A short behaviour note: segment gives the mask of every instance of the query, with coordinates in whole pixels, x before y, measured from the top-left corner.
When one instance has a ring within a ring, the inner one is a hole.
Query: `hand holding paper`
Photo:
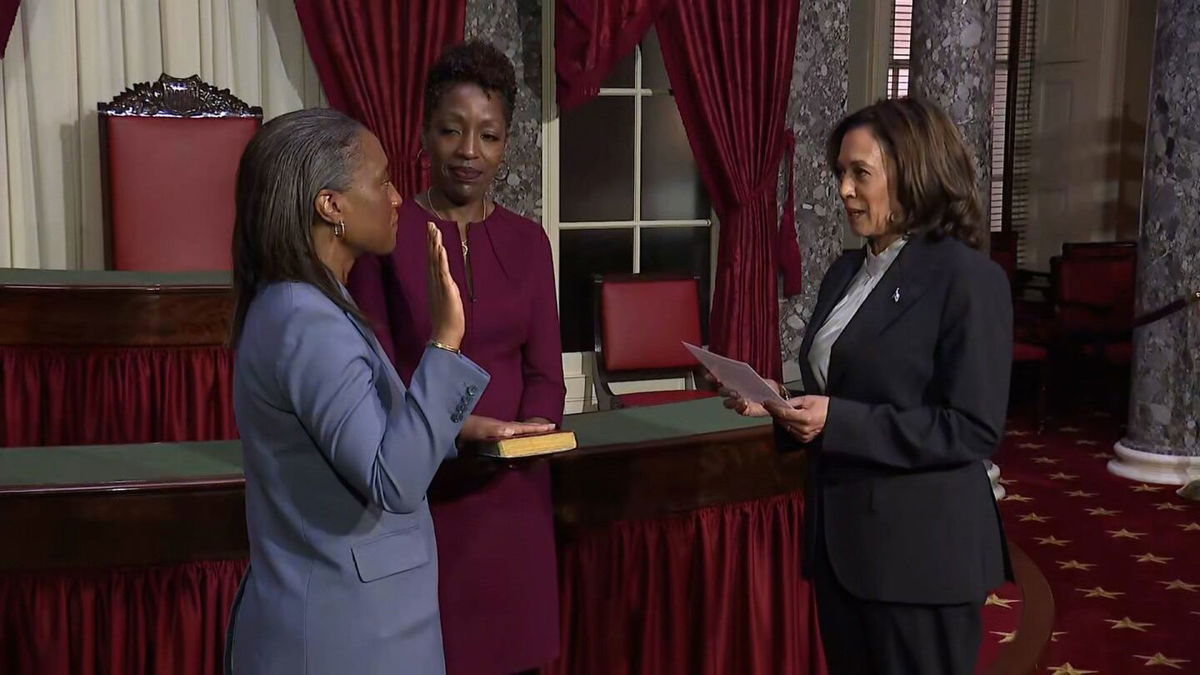
[[[786,402],[779,393],[778,386],[757,374],[749,364],[712,353],[706,349],[684,342],[684,345],[688,350],[728,393],[727,407],[733,408],[741,414],[749,416],[766,416],[766,411],[761,406],[768,401],[786,406]],[[754,409],[740,409],[728,404],[735,398],[739,398],[752,405]]]

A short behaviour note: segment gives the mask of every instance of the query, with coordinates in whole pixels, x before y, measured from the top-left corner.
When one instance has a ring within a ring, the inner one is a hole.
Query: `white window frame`
[[[556,89],[554,42],[554,3],[543,3],[542,8],[542,167],[543,227],[550,241],[554,263],[556,297],[561,308],[560,269],[560,233],[564,231],[617,229],[633,231],[632,272],[641,272],[641,231],[647,229],[704,227],[709,229],[710,280],[715,281],[717,247],[719,238],[719,223],[712,211],[708,219],[677,219],[657,220],[641,218],[642,100],[650,96],[672,95],[669,90],[642,87],[642,57],[640,48],[635,51],[634,86],[630,88],[602,88],[599,96],[618,96],[632,98],[634,103],[634,150],[633,165],[634,193],[632,218],[628,220],[572,222],[563,222],[560,213],[561,130],[559,113],[555,95]],[[567,387],[566,413],[571,413],[594,409],[595,399],[592,377],[591,350],[579,352],[563,352],[563,364]],[[683,388],[684,380],[614,384],[614,390],[621,393],[650,389]],[[714,283],[709,283],[710,302]]]

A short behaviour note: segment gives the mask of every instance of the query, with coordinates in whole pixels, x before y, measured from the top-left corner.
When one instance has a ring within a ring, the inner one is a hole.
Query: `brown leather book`
[[[479,443],[477,447],[479,455],[501,458],[514,458],[550,454],[575,449],[577,445],[574,432],[558,430],[544,433],[519,436],[495,441]]]

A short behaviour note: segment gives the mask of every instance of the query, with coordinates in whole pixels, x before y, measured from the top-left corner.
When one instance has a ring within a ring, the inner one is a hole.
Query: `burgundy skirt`
[[[548,664],[557,657],[559,649],[559,616],[555,545],[549,464],[542,461],[524,469],[505,469],[467,495],[431,502],[438,549],[440,607],[447,675],[506,675]]]

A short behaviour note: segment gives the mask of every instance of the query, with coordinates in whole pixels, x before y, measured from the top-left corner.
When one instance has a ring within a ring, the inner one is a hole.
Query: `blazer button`
[[[474,397],[478,392],[477,388],[473,385],[469,385],[466,389],[466,393],[467,397]]]
[[[451,418],[453,423],[457,424],[463,422],[463,416],[461,412],[456,412]]]

